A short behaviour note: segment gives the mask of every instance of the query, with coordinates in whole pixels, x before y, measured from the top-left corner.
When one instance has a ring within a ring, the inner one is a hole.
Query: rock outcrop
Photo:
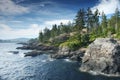
[[[71,51],[70,48],[69,48],[65,46],[63,47],[59,47],[59,49],[57,53],[56,54],[52,54],[51,56],[52,58],[61,59],[65,59],[66,58],[77,61],[81,61],[81,57],[83,57],[85,51],[83,50],[81,50]]]
[[[39,51],[35,50],[30,52],[24,53],[25,54],[24,57],[30,56],[33,57],[43,54],[55,54],[56,52],[52,50],[46,51]]]
[[[32,52],[23,53],[25,54],[24,57],[30,56],[34,57],[42,54],[44,53],[41,51],[30,51]]]
[[[114,74],[120,74],[120,46],[116,40],[109,38],[100,38],[96,39],[93,43],[90,44],[82,60],[82,64],[80,68],[80,70],[85,71],[94,71],[99,73]]]
[[[29,50],[40,50],[44,51],[49,50],[57,50],[57,47],[44,45],[42,44],[36,43],[38,44],[30,44],[24,45],[21,47],[17,47],[16,49]]]

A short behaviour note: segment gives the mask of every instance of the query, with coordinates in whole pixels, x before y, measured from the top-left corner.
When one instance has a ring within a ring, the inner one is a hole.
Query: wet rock
[[[23,54],[25,54],[24,57],[30,56],[34,57],[42,54],[55,54],[55,51],[51,50],[47,51],[40,51],[36,50],[29,52]]]
[[[25,54],[24,57],[30,56],[34,57],[42,54],[44,53],[40,51],[30,51],[32,52],[23,53]]]
[[[57,50],[57,47],[44,45],[42,44],[36,44],[32,45],[34,44],[30,45],[31,44],[27,45],[23,45],[22,47],[17,47],[16,49],[29,50],[43,50],[41,51],[50,50]]]
[[[8,51],[9,53],[18,54],[20,52],[18,51]]]
[[[57,53],[56,54],[52,54],[51,57],[54,58],[59,59],[63,59],[67,58],[75,61],[81,61],[81,57],[83,57],[85,51],[78,50],[74,51],[72,51],[67,47],[59,47],[59,49]]]
[[[80,70],[88,71],[92,71],[90,70],[102,73],[111,74],[117,74],[119,73],[120,75],[120,46],[117,42],[116,40],[109,38],[100,38],[96,39],[93,43],[90,44],[85,54],[85,55],[82,60],[82,64],[80,68]]]

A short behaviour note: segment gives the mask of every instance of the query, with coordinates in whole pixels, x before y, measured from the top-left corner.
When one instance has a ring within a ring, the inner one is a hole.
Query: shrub
[[[72,41],[67,41],[61,44],[60,47],[65,47],[66,46],[72,50],[73,51],[79,48],[81,44],[79,40],[74,40]]]

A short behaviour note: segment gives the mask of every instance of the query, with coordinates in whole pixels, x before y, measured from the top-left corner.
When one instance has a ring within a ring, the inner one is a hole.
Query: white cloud
[[[0,24],[0,39],[8,39],[17,38],[24,37],[31,38],[38,37],[39,32],[41,29],[39,25],[37,24],[31,24],[29,28],[27,29],[16,29],[10,28],[10,26],[4,24]]]
[[[100,0],[100,1],[97,5],[92,8],[92,9],[94,12],[97,8],[100,12],[100,13],[104,11],[104,12],[106,15],[114,13],[116,8],[119,8],[120,11],[120,0]]]
[[[73,21],[71,20],[54,20],[52,21],[47,21],[43,24],[42,25],[34,24],[30,24],[30,26],[26,29],[22,28],[24,29],[15,29],[8,25],[4,24],[0,24],[0,39],[5,39],[20,38],[20,37],[33,38],[38,37],[39,33],[39,31],[41,31],[46,27],[48,27],[50,29],[53,24],[57,24],[58,26],[62,21],[63,24],[67,24],[69,21]]]
[[[21,6],[16,4],[11,0],[0,0],[0,13],[2,13],[4,15],[9,15],[13,14],[11,15],[16,14],[21,14],[29,12],[29,9],[26,7]]]
[[[9,31],[12,29],[10,27],[4,24],[0,24],[0,30],[4,30]]]

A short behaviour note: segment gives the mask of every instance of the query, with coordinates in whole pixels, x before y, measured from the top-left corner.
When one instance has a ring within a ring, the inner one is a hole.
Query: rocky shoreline
[[[120,45],[118,41],[119,40],[117,40],[110,38],[97,38],[95,41],[88,46],[87,50],[83,48],[80,49],[75,51],[70,50],[68,47],[59,47],[49,46],[41,44],[24,45],[23,47],[19,47],[16,49],[29,49],[34,51],[26,53],[25,54],[25,58],[26,56],[30,56],[34,57],[38,55],[45,54],[50,54],[51,59],[52,58],[59,59],[69,59],[75,61],[79,61],[81,63],[80,70],[83,71],[88,72],[92,72],[90,71],[96,72],[100,74],[113,75],[120,75]]]
[[[33,43],[21,44],[24,46],[18,47],[15,49],[28,50],[33,50],[30,52],[24,53],[24,57],[30,56],[34,57],[42,54],[55,54],[57,52],[58,48],[53,46],[43,45],[45,44],[40,44],[36,42],[37,43]]]
[[[43,45],[45,44],[23,44],[23,46],[22,47],[18,47],[15,49],[29,50],[33,50],[30,52],[24,53],[25,55],[24,54],[25,57],[30,56],[34,57],[42,54],[50,54],[50,57],[56,59],[70,59],[76,61],[81,61],[81,56],[82,58],[85,52],[84,48],[83,50],[81,50],[71,51],[70,49],[66,47],[61,47],[63,48],[59,47],[58,49],[58,47]]]

